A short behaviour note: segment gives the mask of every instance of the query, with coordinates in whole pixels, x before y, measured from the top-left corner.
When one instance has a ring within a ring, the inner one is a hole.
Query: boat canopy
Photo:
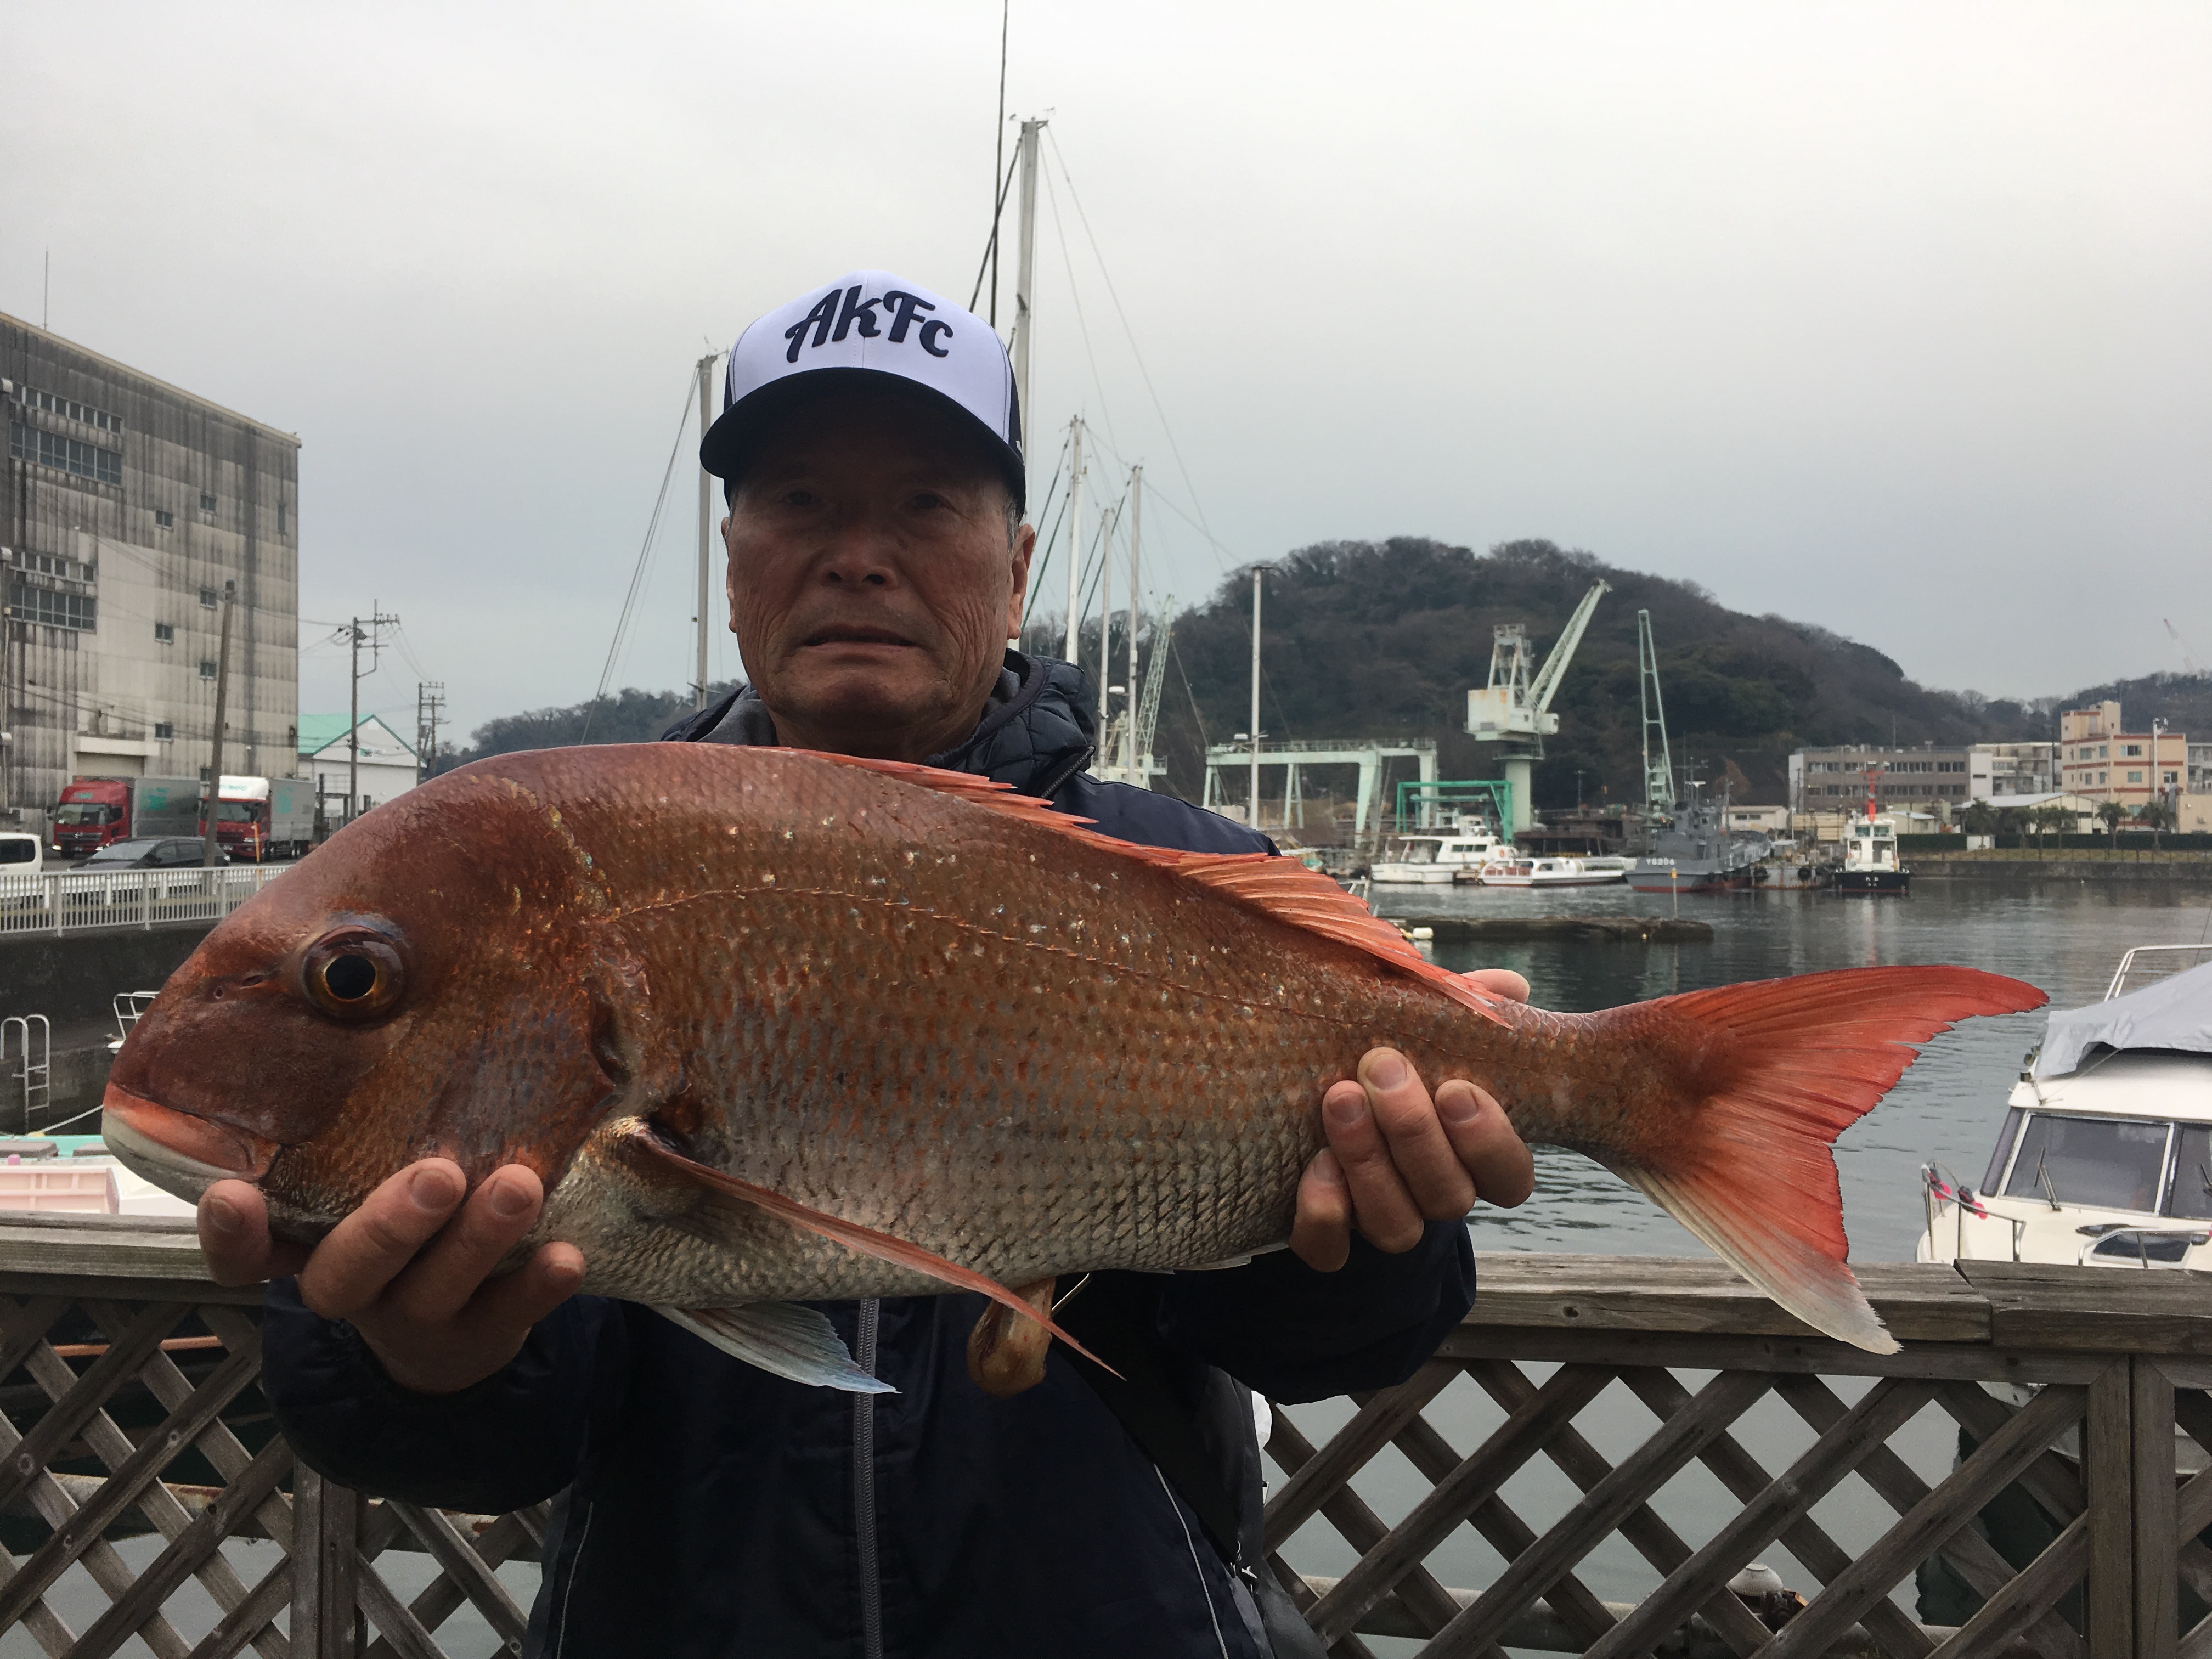
[[[2038,1078],[2060,1077],[2073,1073],[2093,1048],[2118,1050],[2161,1050],[2212,1054],[2212,963],[2209,963],[2117,998],[2052,1014],[2033,1070]]]

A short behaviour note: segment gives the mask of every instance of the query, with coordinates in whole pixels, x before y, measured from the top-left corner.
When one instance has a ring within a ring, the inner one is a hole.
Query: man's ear
[[[1017,638],[1020,632],[1025,607],[1027,583],[1037,533],[1033,526],[1025,522],[1018,527],[1011,553],[1011,583],[1005,636],[1010,640]]]

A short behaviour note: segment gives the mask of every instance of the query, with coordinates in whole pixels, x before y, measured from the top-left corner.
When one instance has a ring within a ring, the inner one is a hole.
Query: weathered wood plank
[[[2134,1659],[2167,1659],[2178,1638],[2178,1512],[2175,1474],[2175,1390],[2154,1358],[2140,1357],[2128,1362],[2130,1389],[2131,1526],[2130,1571],[2133,1604]]]
[[[266,1628],[292,1598],[293,1562],[289,1554],[273,1565],[238,1607],[225,1614],[187,1656],[187,1659],[234,1659],[258,1632]]]
[[[72,1659],[108,1659],[159,1610],[170,1594],[219,1549],[237,1520],[250,1513],[295,1466],[290,1448],[281,1437],[273,1439],[248,1469],[139,1574],[129,1593],[115,1602],[86,1633],[73,1653]],[[232,1613],[246,1608],[253,1599],[251,1591],[240,1595]],[[249,1637],[269,1624],[265,1617],[258,1625],[247,1624],[242,1634]]]
[[[2151,1271],[1968,1261],[1958,1269],[1990,1303],[1991,1340],[1996,1346],[2029,1348],[2212,1355],[2212,1276],[2179,1269]]]
[[[0,1469],[0,1509],[14,1500],[34,1476],[47,1467],[117,1387],[131,1376],[178,1321],[183,1310],[156,1304],[143,1310],[125,1331],[112,1334],[111,1348],[55,1399],[54,1404],[13,1449],[13,1455]]]
[[[2007,1651],[2084,1575],[2088,1558],[2088,1522],[2086,1514],[2075,1517],[2038,1557],[2011,1580],[1949,1638],[1939,1644],[1929,1659],[1985,1659]]]
[[[2127,1360],[2118,1360],[2090,1386],[2081,1439],[2089,1540],[2087,1590],[2087,1630],[2089,1659],[2134,1659],[2134,1601],[2130,1579],[2133,1555],[2131,1511],[2133,1498],[2130,1369]]]
[[[1480,1598],[1452,1621],[1424,1651],[1423,1659],[1455,1659],[1493,1645],[1512,1619],[1540,1598],[1555,1579],[1583,1559],[1632,1511],[1689,1462],[1712,1436],[1724,1430],[1771,1389],[1772,1377],[1753,1373],[1726,1372],[1709,1382],[1689,1407],[1663,1425],[1587,1493],[1530,1549],[1509,1565]]]
[[[1308,1617],[1326,1641],[1351,1631],[1360,1617],[1455,1528],[1475,1504],[1494,1495],[1502,1483],[1540,1451],[1543,1443],[1613,1382],[1613,1372],[1601,1368],[1563,1367],[1427,1493],[1386,1537],[1370,1548]]]
[[[1907,1343],[1899,1353],[1875,1354],[1826,1339],[1698,1334],[1688,1333],[1562,1330],[1461,1325],[1447,1334],[1437,1352],[1439,1359],[1467,1360],[1495,1358],[1523,1361],[1753,1370],[1836,1376],[1897,1376],[2084,1386],[2103,1370],[2106,1357],[2092,1352],[2022,1351],[1970,1344]]]
[[[1478,1294],[1466,1325],[1571,1330],[1596,1329],[1817,1338],[1818,1334],[1786,1312],[1727,1264],[1713,1259],[1485,1253],[1478,1255]],[[1855,1269],[1875,1309],[1899,1340],[1985,1344],[1990,1339],[1989,1303],[1956,1273],[1940,1264],[1869,1264]]]
[[[1856,1623],[1873,1601],[1884,1597],[1945,1539],[1971,1522],[1974,1515],[2061,1432],[2080,1419],[2086,1407],[2086,1390],[2053,1388],[2045,1389],[1978,1449],[1817,1597],[1778,1635],[1764,1659],[1813,1659]]]
[[[1306,1464],[1267,1499],[1264,1511],[1265,1547],[1273,1551],[1315,1514],[1328,1494],[1355,1474],[1416,1414],[1460,1373],[1457,1364],[1432,1359],[1404,1384],[1378,1394]]]

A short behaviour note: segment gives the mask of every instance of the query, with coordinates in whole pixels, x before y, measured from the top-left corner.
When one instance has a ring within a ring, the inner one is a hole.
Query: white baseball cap
[[[746,453],[798,402],[849,386],[875,386],[889,380],[921,389],[980,427],[1018,506],[1024,505],[1025,483],[1018,409],[1008,355],[994,330],[971,313],[889,272],[860,270],[801,295],[749,325],[728,353],[722,412],[703,437],[699,455],[706,471],[731,481]]]

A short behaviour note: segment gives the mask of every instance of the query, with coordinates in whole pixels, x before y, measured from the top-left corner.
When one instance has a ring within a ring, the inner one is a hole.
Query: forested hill
[[[1502,544],[1483,555],[1423,538],[1318,544],[1286,556],[1267,579],[1262,725],[1271,739],[1403,734],[1436,738],[1444,777],[1495,776],[1494,753],[1463,734],[1466,690],[1486,684],[1494,623],[1522,622],[1541,659],[1594,580],[1610,584],[1554,701],[1561,726],[1534,779],[1538,805],[1571,804],[1579,769],[1583,799],[1642,799],[1636,612],[1650,611],[1675,763],[1695,760],[1706,777],[1727,765],[1739,800],[1781,801],[1785,755],[1800,744],[1850,741],[1911,744],[2050,736],[2051,698],[2029,707],[1922,688],[1879,651],[1814,624],[1731,611],[1697,586],[1622,569],[1540,539]],[[1211,602],[1176,620],[1173,654],[1188,677],[1188,696],[1170,670],[1156,744],[1180,793],[1200,787],[1202,740],[1227,740],[1249,722],[1249,574],[1231,578]]]

